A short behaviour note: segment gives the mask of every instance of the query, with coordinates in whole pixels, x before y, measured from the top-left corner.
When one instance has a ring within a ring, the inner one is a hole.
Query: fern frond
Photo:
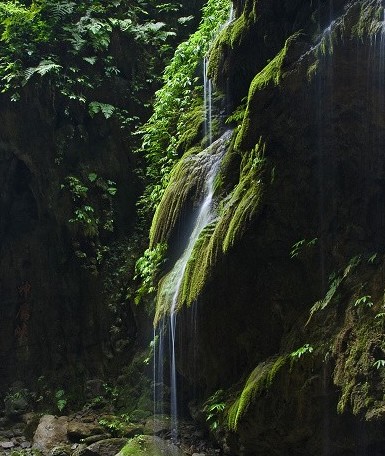
[[[44,59],[37,65],[39,66],[27,68],[24,73],[24,78],[23,85],[25,85],[32,76],[37,73],[41,76],[43,76],[47,74],[48,73],[58,73],[62,66],[48,59]]]
[[[315,313],[320,310],[324,310],[328,306],[335,296],[340,286],[343,282],[350,274],[354,270],[361,260],[361,256],[356,256],[351,259],[341,275],[336,277],[331,283],[329,289],[326,294],[324,298],[318,301],[314,304],[310,310],[310,314],[305,326],[309,323]]]
[[[89,105],[89,113],[91,117],[98,113],[102,113],[106,119],[110,118],[113,114],[116,108],[112,105],[99,102],[91,102]]]
[[[56,2],[49,5],[49,11],[53,18],[57,21],[61,20],[67,15],[71,14],[74,10],[76,3],[74,2],[63,1],[61,2]]]

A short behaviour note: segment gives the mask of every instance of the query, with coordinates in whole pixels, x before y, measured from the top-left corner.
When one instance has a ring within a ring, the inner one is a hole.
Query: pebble
[[[11,441],[7,441],[9,442],[0,442],[0,446],[4,449],[14,448],[12,447],[14,447],[14,443]]]
[[[25,441],[23,442],[22,442],[20,446],[21,446],[22,449],[26,449],[31,448],[31,442]]]

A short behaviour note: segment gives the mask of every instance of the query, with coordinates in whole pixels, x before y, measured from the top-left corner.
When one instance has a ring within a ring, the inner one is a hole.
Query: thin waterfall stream
[[[181,290],[187,265],[197,241],[204,228],[214,221],[216,217],[216,208],[214,200],[214,182],[231,135],[231,131],[227,131],[217,140],[197,155],[188,157],[202,174],[204,185],[201,191],[201,199],[191,226],[191,231],[182,254],[164,280],[162,286],[166,289],[169,302],[169,316],[162,319],[155,331],[155,337],[157,341],[155,355],[154,381],[155,387],[155,413],[164,413],[163,404],[165,398],[163,382],[164,372],[163,363],[165,347],[165,335],[168,330],[170,389],[169,395],[170,399],[171,433],[172,440],[176,441],[178,436],[178,413],[176,341],[177,315]]]
[[[161,319],[154,329],[154,417],[158,414],[170,413],[170,422],[171,438],[175,443],[178,439],[178,396],[177,373],[176,341],[177,329],[177,315],[180,302],[180,296],[186,269],[195,245],[205,227],[214,221],[217,215],[214,200],[214,182],[231,136],[232,131],[227,131],[213,143],[213,130],[212,126],[213,110],[212,102],[213,94],[212,82],[208,75],[208,60],[206,56],[203,60],[203,88],[204,136],[203,140],[206,147],[203,151],[186,159],[192,161],[202,178],[202,186],[199,205],[195,212],[196,214],[190,228],[191,230],[183,252],[169,273],[162,279],[162,283],[159,288],[158,295],[163,292],[167,295],[168,316]],[[169,361],[169,392],[164,382],[165,374],[164,360],[168,350]],[[231,3],[228,21],[223,24],[221,30],[234,20],[234,9]],[[170,402],[166,411],[165,406],[168,397]]]
[[[204,138],[207,142],[208,146],[212,144],[213,140],[212,139],[212,82],[208,75],[208,60],[205,56],[203,63],[204,99]]]

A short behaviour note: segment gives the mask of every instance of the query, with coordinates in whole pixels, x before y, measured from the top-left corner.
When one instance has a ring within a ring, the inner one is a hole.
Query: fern
[[[109,104],[107,104],[99,102],[91,102],[89,105],[89,113],[91,117],[98,113],[102,113],[106,119],[110,118],[113,114],[115,110],[115,107]]]
[[[61,20],[66,16],[72,13],[73,13],[76,4],[77,3],[64,1],[65,2],[56,2],[51,4],[48,8],[49,12],[53,18],[57,21]]]
[[[43,76],[49,73],[58,73],[61,68],[62,70],[62,66],[48,59],[45,59],[40,62],[38,66],[34,67],[27,68],[24,73],[24,78],[23,85],[25,85],[32,76],[37,73],[41,76]]]
[[[341,285],[344,281],[356,267],[359,263],[361,259],[359,255],[351,259],[347,266],[343,271],[341,275],[336,277],[331,283],[329,289],[326,294],[324,298],[318,301],[314,304],[310,310],[310,314],[308,319],[305,325],[309,323],[313,316],[313,314],[320,310],[324,310],[328,306],[335,296]]]

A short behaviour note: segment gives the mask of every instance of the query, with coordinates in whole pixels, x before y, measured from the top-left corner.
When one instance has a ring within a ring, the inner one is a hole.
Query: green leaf
[[[96,64],[97,58],[96,56],[92,56],[90,57],[83,57],[83,60],[92,65]]]
[[[377,368],[378,369],[382,368],[380,367],[385,367],[385,361],[384,359],[380,359],[375,362],[374,362],[373,366]]]
[[[98,113],[102,113],[106,119],[110,118],[113,114],[115,110],[115,107],[109,104],[107,104],[99,102],[91,102],[89,105],[89,113],[91,117]]]

